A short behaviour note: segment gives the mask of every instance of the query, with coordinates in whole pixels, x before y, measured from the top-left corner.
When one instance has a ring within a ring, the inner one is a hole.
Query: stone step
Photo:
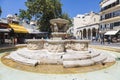
[[[107,56],[101,53],[100,55],[90,59],[92,60],[96,63],[103,63],[103,60],[104,62],[107,58]]]
[[[21,63],[26,65],[35,66],[39,63],[41,63],[37,60],[34,60],[23,57],[19,55],[15,52],[12,52],[11,54],[6,57],[7,58],[14,60],[13,61]]]
[[[20,50],[16,51],[17,54],[21,56],[29,59],[38,60],[45,57],[45,54],[41,53],[35,53],[28,51],[21,51]]]
[[[62,64],[62,55],[64,54],[50,54],[45,51],[43,52],[41,51],[40,53],[40,51],[36,53],[33,53],[33,50],[32,52],[29,50],[27,50],[23,51],[20,50],[16,51],[17,54],[23,57],[30,59],[36,60],[40,60],[41,64]]]
[[[116,61],[116,57],[114,57],[111,55],[107,55],[107,59],[104,61],[102,62],[104,63],[115,62]]]
[[[94,61],[90,60],[92,59],[87,59],[85,60],[79,60],[67,61],[63,61],[63,65],[66,69],[67,68],[79,67],[86,66],[90,66],[95,64]]]
[[[35,57],[36,59],[44,58],[57,59],[62,58],[60,57],[64,54],[56,54],[58,53],[54,54],[51,54],[46,51],[33,52],[28,50],[24,51],[22,50],[19,50],[15,51],[17,54],[22,56],[25,57],[32,59]],[[37,57],[38,57],[39,58],[37,58]]]
[[[81,53],[83,54],[79,53],[74,53],[76,54],[72,53],[71,54],[67,54],[63,55],[63,60],[79,60],[90,59],[96,57],[100,55],[100,53]]]

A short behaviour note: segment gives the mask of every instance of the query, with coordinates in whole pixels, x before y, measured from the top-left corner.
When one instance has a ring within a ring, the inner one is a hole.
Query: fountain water
[[[63,37],[68,34],[65,33],[66,29],[66,25],[69,21],[63,19],[57,18],[59,19],[54,19],[50,20],[50,23],[53,25],[51,26],[52,32],[52,38],[49,40],[42,40],[44,39],[39,40],[35,39],[31,40],[27,40],[27,48],[25,48],[19,49],[10,53],[11,54],[5,57],[11,59],[14,61],[22,63],[26,65],[30,65],[35,66],[41,64],[53,64],[57,65],[59,64],[64,66],[65,67],[72,67],[87,66],[94,65],[98,63],[102,63],[115,62],[115,57],[112,56],[112,55],[99,52],[92,50],[88,50],[88,44],[91,42],[88,40],[62,40],[62,36]]]

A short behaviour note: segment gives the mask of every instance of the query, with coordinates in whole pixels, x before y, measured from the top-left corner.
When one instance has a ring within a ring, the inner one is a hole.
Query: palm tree
[[[2,12],[2,11],[0,6],[0,17]]]

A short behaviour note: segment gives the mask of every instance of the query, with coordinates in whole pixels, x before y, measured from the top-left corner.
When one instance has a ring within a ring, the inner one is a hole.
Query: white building
[[[92,39],[94,37],[95,39],[98,35],[99,29],[99,22],[100,18],[99,14],[96,13],[91,11],[92,12],[84,14],[80,15],[77,15],[76,18],[75,16],[73,21],[74,29],[74,36],[76,36],[76,38],[85,39]]]
[[[101,9],[100,16],[101,16],[100,23],[100,30],[102,36],[102,34],[105,35],[110,35],[115,37],[119,39],[120,39],[120,0],[102,0],[100,4]]]

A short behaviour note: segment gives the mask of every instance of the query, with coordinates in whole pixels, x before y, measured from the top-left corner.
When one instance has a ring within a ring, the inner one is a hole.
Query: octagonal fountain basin
[[[45,40],[41,39],[29,39],[25,41],[27,42],[27,48],[31,50],[36,50],[43,49],[44,48],[44,44]]]
[[[12,59],[14,61],[22,63],[22,64],[34,66],[44,64],[52,64],[59,65],[57,64],[64,65],[62,66],[66,68],[69,67],[74,67],[89,66],[94,65],[98,63],[102,63],[113,62],[115,61],[115,58],[108,54],[106,56],[106,54],[94,51],[90,51],[89,53],[88,48],[89,41],[85,40],[84,41],[80,40],[27,40],[27,44],[28,42],[27,48],[18,49],[18,50],[12,52],[7,56],[5,57],[8,59]],[[71,47],[72,48],[67,48],[69,43],[69,47]]]
[[[77,51],[87,51],[88,50],[88,46],[90,42],[89,40],[65,40],[66,44],[66,48],[69,49],[71,49]]]
[[[88,51],[81,51],[67,50],[66,52],[54,54],[53,53],[46,50],[45,49],[41,50],[30,50],[27,48],[21,48],[14,51],[10,52],[10,54],[6,54],[2,57],[1,61],[6,65],[16,69],[23,70],[27,71],[40,73],[55,74],[60,74],[77,73],[86,72],[95,71],[100,69],[104,69],[105,68],[113,65],[116,61],[115,58],[117,57],[114,54],[110,53],[106,52],[108,53],[98,50],[92,49],[88,49]]]
[[[10,59],[14,60],[13,61],[22,63],[22,64],[34,66],[45,64],[53,64],[57,65],[60,64],[64,66],[62,67],[74,67],[89,66],[94,65],[99,63],[103,64],[101,63],[115,62],[115,57],[110,54],[107,53],[107,54],[95,51],[78,51],[68,50],[65,52],[61,52],[56,54],[52,54],[54,53],[47,51],[49,50],[42,49],[44,50],[30,50],[26,48],[22,48],[12,52],[7,56],[4,58]]]

